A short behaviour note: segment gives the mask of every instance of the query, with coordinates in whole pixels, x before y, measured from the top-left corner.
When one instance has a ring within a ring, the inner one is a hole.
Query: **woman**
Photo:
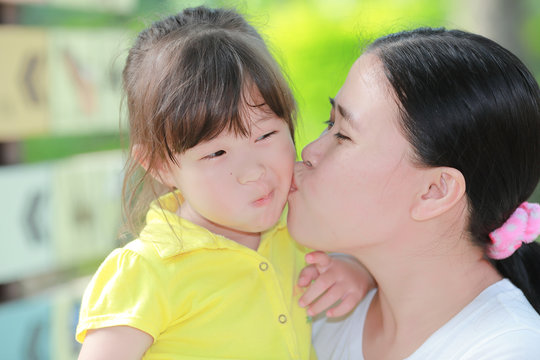
[[[377,284],[354,312],[340,321],[321,319],[314,323],[315,346],[320,359],[540,359],[540,246],[533,241],[540,232],[540,207],[526,202],[540,179],[540,90],[532,75],[516,57],[492,41],[466,32],[424,28],[390,35],[376,40],[353,65],[343,86],[335,97],[327,130],[302,152],[303,161],[295,167],[295,184],[289,197],[289,225],[291,234],[302,244],[322,250],[352,254],[368,268]]]

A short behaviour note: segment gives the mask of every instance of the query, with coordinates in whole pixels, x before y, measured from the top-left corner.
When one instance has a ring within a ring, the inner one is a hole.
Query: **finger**
[[[309,305],[314,301],[332,286],[333,282],[329,281],[327,277],[321,276],[311,284],[307,289],[303,295],[299,300],[299,305],[303,307]]]
[[[332,291],[331,287],[328,291],[321,296],[314,302],[310,305],[307,311],[308,315],[314,316],[322,312],[335,304],[340,300],[340,296],[341,292],[337,291]]]
[[[361,298],[355,295],[348,295],[342,299],[342,301],[335,306],[326,311],[326,317],[339,317],[344,315],[348,313],[354,309],[358,304],[360,302]]]
[[[325,253],[321,251],[315,251],[310,253],[306,254],[305,258],[307,263],[315,265],[321,267],[326,267],[330,264],[331,260],[332,260],[330,256]]]
[[[298,281],[298,286],[303,287],[310,285],[312,281],[318,278],[319,274],[318,270],[317,269],[314,265],[310,265],[306,267],[300,272],[300,273]]]

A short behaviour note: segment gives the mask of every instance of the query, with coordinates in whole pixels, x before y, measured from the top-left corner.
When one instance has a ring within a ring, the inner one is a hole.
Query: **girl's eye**
[[[330,120],[326,120],[324,123],[327,125],[327,129],[325,130],[327,130],[331,129],[334,125],[334,121],[332,119],[328,119]]]
[[[277,131],[274,131],[270,132],[259,137],[254,141],[258,142],[256,141],[261,141],[266,139],[277,133]]]
[[[204,157],[203,159],[211,159],[216,158],[225,154],[226,152],[224,150],[220,150],[216,152],[215,152]]]

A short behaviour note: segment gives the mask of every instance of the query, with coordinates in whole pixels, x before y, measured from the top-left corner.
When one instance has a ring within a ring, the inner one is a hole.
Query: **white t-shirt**
[[[429,337],[407,360],[445,359],[443,360],[478,360],[482,359],[491,360],[515,359],[524,360],[540,360],[540,316],[529,303],[521,291],[506,278],[487,288],[454,317]],[[319,360],[345,360],[349,359],[363,360],[362,338],[366,314],[376,290],[372,290],[352,313],[342,319],[330,319],[323,317],[315,320],[313,326],[313,341]]]

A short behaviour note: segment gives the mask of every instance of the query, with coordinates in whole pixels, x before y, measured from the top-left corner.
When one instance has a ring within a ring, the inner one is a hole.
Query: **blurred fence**
[[[81,294],[91,275],[108,252],[118,245],[117,234],[121,222],[120,199],[123,159],[119,134],[121,91],[121,73],[127,49],[134,34],[158,15],[201,3],[197,1],[167,0],[0,0],[0,359],[76,359],[79,347],[74,338]],[[334,96],[364,42],[382,33],[420,25],[458,27],[481,33],[500,41],[523,57],[535,73],[540,75],[540,44],[537,39],[540,28],[540,2],[533,0],[458,0],[454,1],[408,0],[311,0],[259,0],[255,1],[205,1],[209,5],[237,6],[270,41],[272,49],[288,75],[299,103],[298,150],[319,135],[329,111],[328,96]]]

